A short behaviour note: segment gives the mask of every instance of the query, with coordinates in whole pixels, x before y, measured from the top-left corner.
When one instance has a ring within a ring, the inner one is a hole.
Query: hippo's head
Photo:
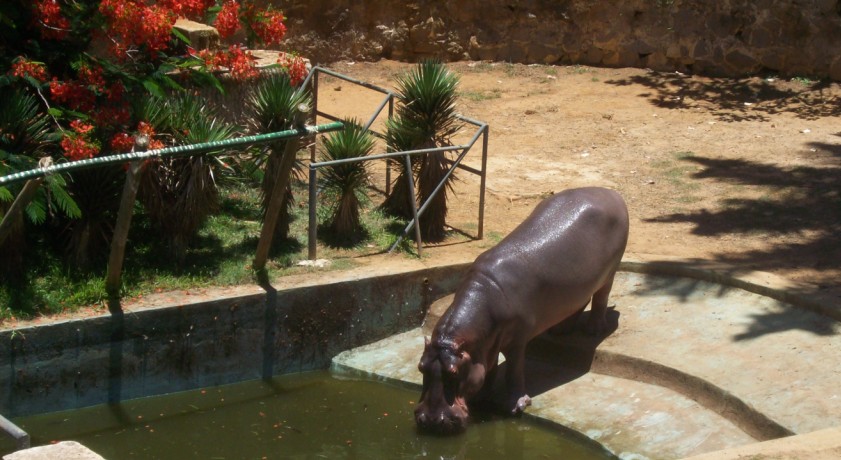
[[[452,343],[432,343],[427,339],[424,351],[418,366],[423,376],[423,385],[421,397],[415,411],[415,419],[418,427],[423,430],[443,434],[452,434],[465,430],[469,414],[466,401],[480,389],[484,381],[484,366],[471,362],[470,355]]]

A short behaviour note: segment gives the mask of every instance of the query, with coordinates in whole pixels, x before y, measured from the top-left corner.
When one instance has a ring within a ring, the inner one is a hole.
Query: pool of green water
[[[269,381],[260,380],[127,401],[117,405],[104,405],[13,420],[31,435],[33,447],[60,440],[78,441],[107,459],[236,459],[399,458],[520,459],[557,459],[580,460],[616,458],[599,446],[578,434],[523,418],[486,417],[472,423],[463,435],[440,437],[417,433],[412,413],[420,391],[375,381],[337,376],[326,371],[282,376]]]

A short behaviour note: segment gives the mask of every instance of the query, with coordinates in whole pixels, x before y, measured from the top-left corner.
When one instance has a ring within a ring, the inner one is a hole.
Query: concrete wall
[[[286,47],[300,52],[318,64],[342,59],[373,60],[381,58],[413,61],[434,56],[449,60],[485,60],[548,64],[579,64],[613,67],[635,67],[730,76],[769,72],[785,76],[831,77],[841,81],[841,1],[829,0],[419,0],[406,3],[386,0],[266,0],[285,11],[289,30]]]
[[[117,316],[105,316],[0,332],[0,414],[11,417],[61,410],[114,401],[294,372],[327,368],[334,354],[419,326],[430,302],[453,291],[468,265],[463,264],[377,277],[280,290],[184,305],[148,309]]]

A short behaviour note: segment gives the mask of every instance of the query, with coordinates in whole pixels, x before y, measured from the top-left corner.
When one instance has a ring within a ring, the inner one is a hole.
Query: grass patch
[[[467,100],[477,102],[496,99],[500,98],[502,93],[500,89],[495,89],[488,91],[466,91],[459,94],[460,97]]]
[[[575,64],[577,65],[567,66],[565,67],[567,74],[580,75],[588,73],[595,73],[595,70],[581,65]]]
[[[692,152],[676,152],[671,155],[671,158],[653,162],[652,166],[658,173],[661,179],[673,188],[674,193],[670,196],[675,202],[683,204],[691,204],[699,201],[702,199],[692,194],[701,189],[701,184],[692,178],[691,174],[695,172],[697,168],[694,164],[687,164],[686,160],[694,155]]]
[[[221,190],[221,210],[208,218],[190,245],[184,265],[178,266],[168,248],[163,245],[160,233],[143,214],[136,211],[130,231],[122,276],[122,298],[142,296],[157,292],[254,283],[256,279],[252,264],[262,226],[259,189],[236,185]],[[105,285],[106,268],[104,263],[84,273],[70,271],[59,257],[55,257],[55,247],[42,235],[31,235],[25,264],[18,280],[0,283],[0,321],[14,318],[21,319],[72,311],[89,306],[105,307],[107,301]],[[355,265],[352,257],[385,252],[395,241],[407,223],[368,208],[362,214],[367,237],[352,247],[332,247],[320,243],[317,257],[331,259],[330,270],[346,269]],[[307,196],[304,184],[298,184],[295,194],[297,201],[293,207],[289,239],[275,243],[267,268],[269,279],[297,272],[305,272],[323,269],[296,266],[297,261],[307,259]],[[411,235],[398,246],[397,251],[415,254],[414,241]],[[317,214],[320,224],[326,222],[330,211],[325,202],[319,205]]]

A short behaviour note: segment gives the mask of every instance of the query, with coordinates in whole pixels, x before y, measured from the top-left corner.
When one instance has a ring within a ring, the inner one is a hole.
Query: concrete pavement
[[[654,264],[628,259],[616,279],[610,302],[615,308],[610,317],[617,329],[601,342],[577,333],[566,336],[544,336],[534,341],[529,350],[528,386],[534,404],[526,413],[568,426],[598,441],[623,459],[676,459],[747,446],[762,441],[841,426],[841,324],[833,317],[838,305],[800,296],[785,282],[758,273],[737,278],[682,263]],[[418,329],[336,356],[333,367],[418,384],[421,379],[416,367],[423,345],[423,329]]]

